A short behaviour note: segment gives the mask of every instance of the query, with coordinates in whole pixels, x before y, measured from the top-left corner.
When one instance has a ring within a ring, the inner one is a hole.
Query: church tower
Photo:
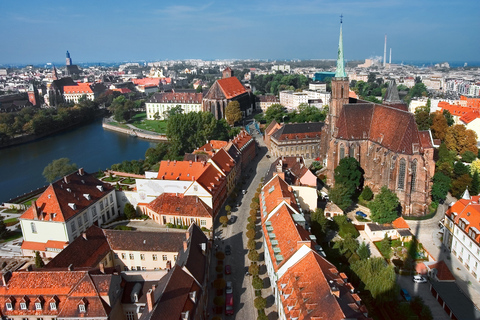
[[[330,109],[330,137],[334,137],[339,116],[344,104],[348,104],[349,100],[349,81],[345,71],[344,58],[343,47],[342,22],[342,15],[341,20],[338,52],[336,70],[335,76],[331,82],[332,91]]]
[[[66,65],[68,66],[72,65],[72,60],[70,56],[69,51],[67,51],[66,54]]]

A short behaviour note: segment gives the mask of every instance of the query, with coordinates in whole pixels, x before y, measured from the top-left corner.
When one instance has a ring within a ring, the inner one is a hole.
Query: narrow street
[[[231,254],[225,256],[224,265],[231,265],[231,275],[224,275],[226,281],[232,281],[234,306],[234,314],[231,316],[226,316],[224,312],[220,315],[223,319],[257,319],[257,312],[253,303],[255,295],[251,282],[252,278],[246,275],[250,262],[247,257],[248,251],[246,247],[248,240],[245,234],[248,220],[251,202],[261,181],[271,164],[270,160],[266,157],[267,149],[260,134],[253,135],[258,142],[257,155],[243,171],[241,176],[245,177],[245,184],[241,185],[239,194],[236,200],[237,207],[232,206],[232,212],[227,227],[222,227],[217,218],[225,213],[224,209],[218,214],[215,223],[214,243],[213,248],[218,245],[218,250],[224,252],[227,245],[231,246]],[[212,255],[211,266],[209,271],[211,283],[216,279],[216,273],[215,268],[216,264],[215,249],[212,249]],[[210,319],[217,315],[213,313],[213,300],[215,296],[215,290],[211,286],[208,309],[210,312]],[[271,289],[267,288],[262,290],[262,296],[265,298],[271,294]],[[272,299],[267,299],[267,308],[266,313],[272,311],[272,306],[268,302]],[[240,190],[246,190],[245,194]],[[261,260],[258,264],[264,264]]]

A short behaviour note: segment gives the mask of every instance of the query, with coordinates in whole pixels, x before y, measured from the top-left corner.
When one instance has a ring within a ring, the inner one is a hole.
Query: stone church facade
[[[428,208],[431,201],[431,189],[435,166],[433,158],[434,152],[432,138],[429,131],[418,131],[413,113],[406,112],[404,107],[400,107],[397,101],[388,101],[389,96],[398,97],[398,92],[395,96],[396,88],[393,84],[390,89],[393,93],[387,93],[387,101],[382,105],[349,97],[349,81],[343,68],[343,54],[342,36],[340,32],[339,57],[337,64],[337,72],[332,81],[332,98],[330,112],[326,122],[324,136],[328,142],[327,152],[323,160],[327,170],[327,185],[334,185],[334,170],[343,157],[354,157],[359,163],[364,172],[364,186],[369,186],[376,195],[384,185],[397,194],[400,201],[403,215],[423,215],[428,213]]]

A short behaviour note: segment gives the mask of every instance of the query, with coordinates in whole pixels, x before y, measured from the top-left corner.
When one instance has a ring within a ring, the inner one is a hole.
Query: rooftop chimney
[[[105,274],[105,268],[104,263],[100,263],[99,266],[100,272],[103,274]]]
[[[78,170],[78,174],[81,176],[85,175],[84,174],[84,170],[85,169],[81,168]]]
[[[86,232],[84,232],[83,231],[82,236],[85,240],[89,240],[87,238]]]
[[[148,312],[151,312],[153,309],[153,290],[151,289],[149,289],[146,295],[147,300]]]
[[[2,276],[3,286],[7,286],[7,284],[10,279],[12,275],[11,271],[6,271],[8,272],[2,273]]]
[[[69,179],[68,176],[64,176],[64,181],[67,185],[69,183]]]
[[[183,241],[183,246],[184,252],[186,252],[188,248],[188,242],[187,241]]]
[[[38,208],[36,204],[36,201],[32,201],[33,214],[34,220],[38,220]]]
[[[73,268],[73,264],[70,264],[68,267],[68,271],[73,271],[74,267]]]

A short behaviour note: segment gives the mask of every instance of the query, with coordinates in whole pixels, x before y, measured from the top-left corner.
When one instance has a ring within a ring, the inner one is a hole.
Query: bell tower
[[[330,112],[330,131],[331,137],[334,137],[339,116],[344,104],[348,104],[349,100],[349,80],[346,74],[344,64],[343,43],[342,26],[343,22],[342,20],[343,16],[340,16],[341,19],[338,52],[336,70],[335,76],[332,80],[331,84],[332,88],[332,97],[329,114]]]

